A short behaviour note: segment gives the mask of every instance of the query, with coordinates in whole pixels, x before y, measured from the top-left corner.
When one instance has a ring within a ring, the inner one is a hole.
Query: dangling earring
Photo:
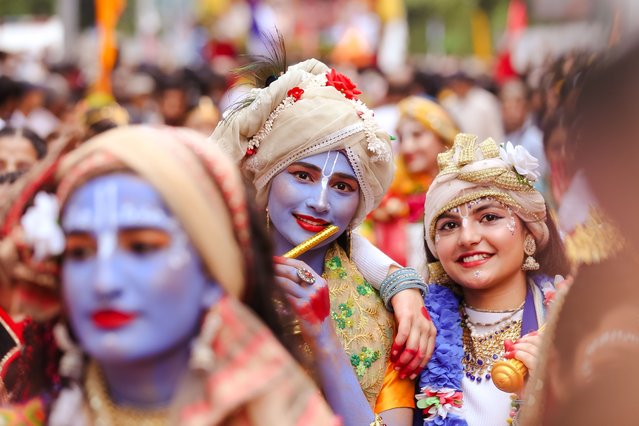
[[[270,217],[268,207],[266,209],[266,230],[268,235],[270,235]]]
[[[53,334],[57,344],[63,352],[63,354],[60,360],[59,369],[61,376],[70,378],[75,380],[79,380],[82,374],[83,360],[83,354],[80,348],[72,339],[65,324],[58,322],[53,329]]]
[[[206,316],[199,335],[196,338],[193,344],[189,365],[191,368],[210,372],[214,368],[216,359],[212,346],[222,324],[222,320],[217,311],[209,311]]]
[[[348,248],[348,257],[351,258],[352,256],[352,228],[349,227],[347,230]]]
[[[534,271],[539,269],[540,267],[539,263],[535,260],[533,256],[536,251],[536,244],[535,239],[529,234],[525,237],[524,244],[524,252],[527,256],[521,268],[524,271]]]
[[[444,284],[448,283],[452,281],[448,275],[439,261],[435,261],[437,262],[432,262],[428,264],[428,270],[429,274],[428,278],[428,282],[433,283],[440,284]]]

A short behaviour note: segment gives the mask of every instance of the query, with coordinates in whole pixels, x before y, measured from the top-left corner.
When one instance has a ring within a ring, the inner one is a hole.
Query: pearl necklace
[[[476,321],[472,321],[466,312],[466,308],[476,310],[464,304],[463,312],[463,316],[466,323],[469,328],[474,332],[475,330],[475,326],[491,327],[496,326],[510,319],[523,309],[524,305],[524,301],[520,306],[514,310],[505,311],[506,315],[495,321],[491,323],[484,323]],[[478,312],[484,312],[483,310]]]
[[[522,309],[525,303],[525,299],[519,306],[513,309],[501,310],[496,310],[477,308],[467,304],[464,300],[462,303],[464,308],[470,309],[474,311],[485,313],[513,313],[517,312]]]

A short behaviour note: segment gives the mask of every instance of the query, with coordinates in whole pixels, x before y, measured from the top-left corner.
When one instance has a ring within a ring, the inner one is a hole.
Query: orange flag
[[[111,73],[115,65],[117,50],[116,26],[119,18],[126,5],[126,0],[95,0],[96,20],[96,24],[99,35],[99,47],[100,45],[99,57],[100,65],[98,78],[94,87],[94,92],[99,92],[107,94],[112,94],[111,77]]]

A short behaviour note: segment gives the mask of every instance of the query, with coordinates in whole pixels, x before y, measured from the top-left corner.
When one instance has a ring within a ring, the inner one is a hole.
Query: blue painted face
[[[141,178],[130,174],[121,173],[101,176],[91,180],[71,195],[62,217],[62,223],[67,239],[67,246],[62,272],[62,284],[63,296],[71,326],[85,351],[100,363],[121,363],[148,359],[174,351],[188,351],[192,338],[196,335],[203,310],[215,303],[221,295],[222,289],[206,277],[201,260],[179,223],[168,209],[154,188]]]
[[[273,178],[268,199],[268,206],[275,246],[279,248],[292,248],[332,224],[340,228],[339,235],[345,231],[356,213],[360,200],[360,188],[354,172],[346,156],[338,151],[330,151],[307,157],[290,165],[283,171]],[[323,247],[338,238],[337,233],[317,247]]]

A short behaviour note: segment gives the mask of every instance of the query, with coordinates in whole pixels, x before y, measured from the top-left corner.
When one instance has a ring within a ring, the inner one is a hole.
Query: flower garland
[[[448,287],[436,284],[429,284],[425,304],[431,316],[433,324],[438,331],[432,356],[422,373],[419,380],[420,393],[416,395],[417,407],[423,410],[424,426],[467,426],[466,420],[462,417],[463,395],[462,391],[463,365],[461,361],[464,355],[459,297]],[[556,285],[560,287],[570,285],[560,276],[551,278],[543,274],[536,274],[531,277],[533,282],[543,292],[546,308],[551,304],[554,298]],[[516,405],[513,401],[513,410],[511,418],[516,414]]]
[[[423,409],[425,417],[424,424],[431,423],[438,426],[467,426],[467,422],[460,416],[463,399],[461,388],[463,369],[461,361],[463,354],[461,318],[459,307],[460,301],[451,289],[440,285],[430,284],[428,288],[428,292],[425,301],[427,309],[431,316],[433,324],[438,331],[432,357],[420,377],[419,384],[422,393],[416,395],[418,408]],[[449,397],[454,396],[455,402],[451,401],[442,403],[440,398],[435,399],[431,397],[445,391],[454,391]]]

